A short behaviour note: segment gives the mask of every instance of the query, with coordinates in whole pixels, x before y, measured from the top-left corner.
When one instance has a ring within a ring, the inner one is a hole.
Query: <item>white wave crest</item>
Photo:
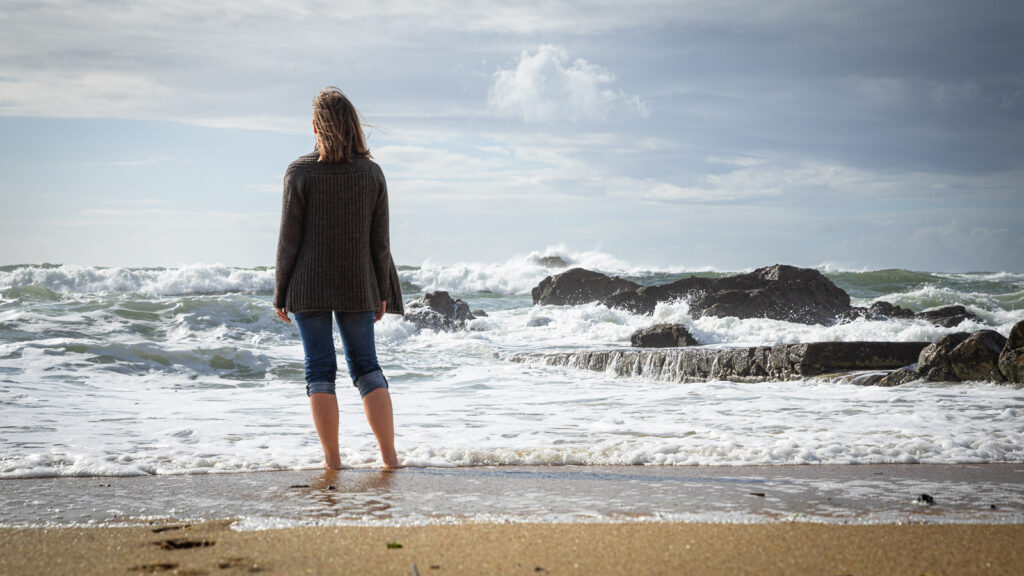
[[[699,270],[679,268],[648,268],[632,265],[606,253],[594,250],[588,251],[570,251],[563,245],[554,245],[540,251],[533,251],[525,255],[516,255],[501,263],[461,262],[449,265],[439,264],[427,259],[418,269],[399,272],[402,280],[413,284],[425,291],[443,290],[455,293],[486,292],[500,294],[527,294],[545,277],[578,267],[613,275],[643,276],[655,273],[679,273],[685,271],[716,271],[707,267]]]
[[[117,267],[105,268],[71,265],[51,266],[18,266],[0,272],[0,285],[3,289],[32,285],[42,286],[57,293],[137,292],[155,296],[226,293],[231,292],[268,293],[273,291],[274,279],[274,270],[263,268],[238,268],[215,264],[195,264],[172,268],[129,268]]]

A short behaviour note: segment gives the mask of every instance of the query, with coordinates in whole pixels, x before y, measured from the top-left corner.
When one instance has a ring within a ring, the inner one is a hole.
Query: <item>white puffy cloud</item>
[[[490,109],[499,116],[518,118],[526,122],[547,123],[565,120],[574,122],[604,120],[614,113],[621,112],[645,117],[649,115],[648,107],[639,97],[611,88],[617,78],[611,71],[580,58],[572,59],[562,45],[543,44],[534,52],[523,50],[514,69],[499,69],[494,75],[488,97]]]

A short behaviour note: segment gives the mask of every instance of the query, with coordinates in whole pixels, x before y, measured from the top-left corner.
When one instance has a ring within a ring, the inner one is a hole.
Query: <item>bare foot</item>
[[[384,463],[383,471],[387,472],[391,472],[406,467],[401,464],[397,462],[391,463]]]
[[[327,470],[342,470],[346,468],[346,467],[341,464],[340,462],[335,465],[330,464],[325,461],[323,464],[324,469]]]

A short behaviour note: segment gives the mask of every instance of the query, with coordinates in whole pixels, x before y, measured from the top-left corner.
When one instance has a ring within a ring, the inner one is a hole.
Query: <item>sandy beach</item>
[[[217,574],[250,573],[301,574],[730,574],[1020,574],[1024,566],[1024,525],[874,525],[846,526],[793,523],[768,525],[704,524],[695,523],[456,525],[389,527],[310,527],[244,532],[230,530],[228,521],[115,528],[0,529],[0,574]]]

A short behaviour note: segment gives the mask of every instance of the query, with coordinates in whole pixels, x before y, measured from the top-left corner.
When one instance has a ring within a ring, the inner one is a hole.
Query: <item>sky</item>
[[[388,178],[393,253],[398,264],[492,262],[556,246],[568,251],[600,250],[636,266],[736,270],[779,263],[858,269],[902,268],[937,271],[1024,271],[1024,6],[1023,2],[775,0],[534,2],[394,0],[358,2],[4,0],[0,13],[0,264],[47,262],[98,266],[273,265],[279,223],[282,177],[289,162],[312,150],[311,101],[319,89],[331,84],[344,90],[364,117],[372,153]]]

